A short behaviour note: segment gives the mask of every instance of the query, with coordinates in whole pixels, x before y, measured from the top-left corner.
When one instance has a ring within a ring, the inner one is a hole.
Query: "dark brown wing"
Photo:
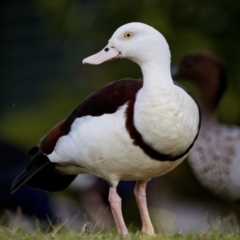
[[[100,116],[106,113],[113,113],[121,106],[134,97],[137,91],[142,87],[143,83],[141,79],[138,80],[134,79],[122,79],[110,83],[105,86],[88,97],[79,105],[73,110],[67,118],[59,123],[53,128],[50,131],[41,141],[39,147],[41,151],[46,154],[50,154],[53,150],[59,138],[69,133],[72,124],[76,118],[78,118],[89,115],[92,116]],[[37,148],[34,148],[28,152],[32,155],[36,154],[38,150]]]
[[[59,138],[69,133],[72,124],[76,118],[78,118],[89,115],[92,116],[100,116],[106,113],[112,113],[116,112],[117,108],[121,106],[130,100],[134,98],[137,91],[142,87],[143,83],[142,79],[135,79],[127,78],[125,79],[117,80],[106,85],[88,97],[75,108],[66,119],[65,119],[52,128],[49,132],[41,141],[39,145],[39,148],[37,147],[32,148],[29,152],[30,155],[35,155],[38,151],[40,147],[41,153],[49,154],[52,152]],[[184,89],[187,93],[191,95],[187,89],[176,81],[174,84]]]
[[[100,116],[106,113],[113,113],[121,106],[135,96],[136,92],[142,87],[142,81],[133,79],[123,79],[111,83],[105,86],[85,99],[82,103],[73,110],[68,117],[56,125],[40,142],[39,146],[32,148],[29,152],[30,155],[34,155],[31,160],[28,166],[14,181],[12,185],[12,194],[25,185],[46,191],[58,191],[64,189],[75,179],[76,175],[61,175],[56,169],[57,163],[52,163],[48,158],[46,154],[50,154],[53,150],[59,138],[67,134],[70,130],[72,124],[76,118],[89,115],[94,116]]]

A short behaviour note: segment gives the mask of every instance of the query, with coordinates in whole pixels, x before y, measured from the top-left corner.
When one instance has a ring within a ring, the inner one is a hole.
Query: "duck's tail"
[[[75,179],[76,175],[61,175],[56,169],[57,163],[52,163],[46,155],[40,152],[38,152],[32,159],[27,167],[20,175],[16,177],[12,184],[11,191],[12,194],[17,191],[25,185],[38,189],[51,192],[55,191],[59,191],[64,189],[69,186],[71,182]]]

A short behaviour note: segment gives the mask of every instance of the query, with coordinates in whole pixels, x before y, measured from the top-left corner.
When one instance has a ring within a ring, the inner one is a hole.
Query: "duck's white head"
[[[162,34],[152,27],[143,23],[133,22],[124,25],[118,28],[114,33],[108,42],[108,44],[103,50],[98,53],[91,56],[83,60],[83,64],[99,64],[106,61],[118,58],[126,58],[131,60],[135,62],[140,65],[147,63],[154,62],[159,65],[160,64],[164,64],[170,66],[170,54],[169,47],[165,39]]]

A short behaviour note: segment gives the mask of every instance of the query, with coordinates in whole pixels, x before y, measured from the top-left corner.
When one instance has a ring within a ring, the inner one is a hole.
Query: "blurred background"
[[[104,85],[114,80],[126,77],[141,78],[141,71],[137,65],[127,60],[119,60],[106,63],[100,66],[82,66],[82,59],[102,49],[114,31],[123,24],[134,21],[144,22],[158,29],[166,38],[170,46],[173,64],[186,54],[196,50],[207,50],[212,52],[221,59],[226,69],[228,78],[228,89],[221,102],[218,111],[220,120],[225,123],[240,124],[240,110],[238,105],[240,98],[240,44],[240,5],[238,0],[227,1],[173,0],[129,0],[115,1],[105,0],[101,1],[93,0],[0,0],[0,137],[2,141],[26,153],[54,125],[67,115],[84,98]],[[231,208],[202,188],[195,179],[186,161],[181,166],[167,175],[151,182],[148,189],[149,201],[149,206],[152,210],[157,228],[172,231],[190,230],[200,228],[209,227],[207,219],[216,220],[219,215],[224,217],[231,213]],[[51,195],[52,210],[58,213],[60,219],[67,217],[73,221],[85,222],[87,218],[96,221],[107,219],[103,226],[111,226],[111,215],[107,209],[107,187],[105,183],[87,176],[77,180],[69,190],[63,193]],[[129,223],[134,222],[139,225],[139,216],[134,212],[135,202],[130,200],[133,183],[122,186],[123,191],[122,196],[127,195],[122,205],[126,208],[125,215],[129,213]],[[183,80],[182,82],[194,93],[196,92],[193,86]],[[0,162],[8,161],[8,155],[1,156]],[[95,216],[98,209],[99,215]]]

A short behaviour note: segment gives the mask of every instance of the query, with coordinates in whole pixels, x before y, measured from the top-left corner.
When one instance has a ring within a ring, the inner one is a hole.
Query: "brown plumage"
[[[232,125],[225,125],[218,122],[216,115],[217,107],[226,88],[226,75],[223,67],[219,60],[213,55],[207,52],[198,52],[184,56],[173,70],[173,78],[185,78],[192,82],[196,85],[199,95],[199,103],[202,115],[202,126],[197,140],[193,148],[189,154],[188,161],[200,183],[215,194],[232,202],[237,202],[240,198],[240,180],[239,176],[240,160],[239,148],[240,140],[240,128]]]

